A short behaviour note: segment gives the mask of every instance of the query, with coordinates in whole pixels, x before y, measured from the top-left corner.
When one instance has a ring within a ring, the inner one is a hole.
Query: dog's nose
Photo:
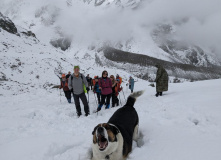
[[[103,133],[104,130],[103,127],[99,127],[97,131],[99,132],[97,133]]]

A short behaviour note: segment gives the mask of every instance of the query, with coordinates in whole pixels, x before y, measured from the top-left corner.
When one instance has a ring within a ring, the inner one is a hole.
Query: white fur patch
[[[137,124],[134,129],[133,138],[133,140],[137,142],[139,138],[139,125]]]

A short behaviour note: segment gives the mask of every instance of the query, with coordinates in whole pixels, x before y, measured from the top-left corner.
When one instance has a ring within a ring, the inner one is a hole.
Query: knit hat
[[[65,74],[62,74],[62,78],[65,78],[66,77]]]
[[[74,69],[78,68],[79,69],[81,68],[77,65],[78,66],[74,66]]]

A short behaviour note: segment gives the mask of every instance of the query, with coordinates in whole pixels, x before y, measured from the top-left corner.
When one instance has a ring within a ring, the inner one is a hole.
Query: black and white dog
[[[133,140],[137,141],[138,137],[138,126],[139,120],[138,115],[134,107],[134,103],[135,103],[137,97],[141,96],[143,93],[143,91],[139,91],[134,93],[129,96],[127,100],[126,105],[116,111],[112,116],[107,123],[98,124],[94,129],[93,133],[92,131],[93,137],[92,153],[93,152],[92,160],[125,160],[128,156],[128,155],[132,150],[132,144]]]

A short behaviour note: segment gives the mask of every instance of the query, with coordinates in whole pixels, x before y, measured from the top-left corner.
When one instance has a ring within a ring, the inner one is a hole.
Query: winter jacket
[[[116,77],[116,80],[118,80],[121,86],[122,80],[122,78],[120,77]]]
[[[68,79],[64,80],[66,81],[61,80],[61,83],[60,88],[63,88],[64,91],[69,91],[68,84]]]
[[[87,76],[86,79],[88,83],[88,85],[92,85],[92,78]]]
[[[88,87],[88,84],[86,79],[84,75],[80,73],[79,72],[79,76],[77,78],[73,73],[73,75],[69,77],[68,86],[68,87],[70,90],[73,89],[73,93],[77,95],[79,95],[83,93],[84,91],[84,86],[82,85],[85,85],[85,87]]]
[[[155,66],[158,68],[156,78],[155,80],[156,84],[156,91],[159,92],[168,91],[168,75],[166,71],[162,66],[158,65]]]
[[[72,74],[67,74],[66,77],[67,80],[71,75]]]
[[[94,86],[94,92],[97,93],[101,93],[101,90],[99,88],[99,82],[96,82]]]
[[[121,88],[120,83],[115,83],[117,84],[113,87],[112,88],[112,93],[116,95],[114,96],[118,96],[120,91],[122,90],[122,86]]]
[[[99,85],[102,89],[101,92],[102,95],[107,95],[112,93],[112,83],[110,79],[111,78],[101,78],[99,81]]]
[[[129,88],[130,90],[134,90],[134,83],[135,83],[133,78],[129,79]]]

